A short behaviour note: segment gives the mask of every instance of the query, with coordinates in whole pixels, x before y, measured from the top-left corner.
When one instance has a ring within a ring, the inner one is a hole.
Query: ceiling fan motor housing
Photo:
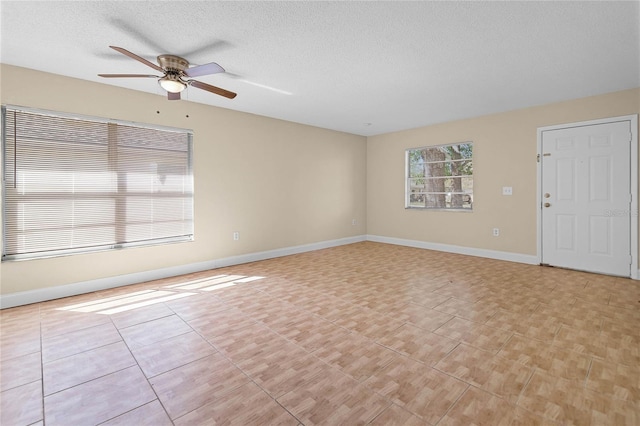
[[[168,71],[175,71],[180,74],[189,67],[189,62],[183,58],[173,55],[159,55],[157,58],[159,65],[164,69]]]
[[[183,58],[173,55],[161,55],[157,57],[159,65],[165,70],[165,75],[157,81],[162,87],[170,93],[178,93],[184,90],[187,86],[188,82],[184,81],[181,77],[185,76],[184,70],[188,69],[189,62]]]

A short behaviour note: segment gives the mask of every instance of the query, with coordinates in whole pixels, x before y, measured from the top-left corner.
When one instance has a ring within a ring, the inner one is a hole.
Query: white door
[[[621,276],[630,276],[631,252],[631,181],[631,167],[630,162],[631,143],[630,121],[616,122],[542,131],[542,178],[542,263],[554,266]]]

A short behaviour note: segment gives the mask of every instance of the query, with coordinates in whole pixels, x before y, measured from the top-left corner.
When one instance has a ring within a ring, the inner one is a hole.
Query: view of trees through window
[[[407,168],[407,180],[406,207],[413,208],[468,210],[472,209],[473,203],[473,142],[468,142],[461,143],[408,149],[406,154]]]

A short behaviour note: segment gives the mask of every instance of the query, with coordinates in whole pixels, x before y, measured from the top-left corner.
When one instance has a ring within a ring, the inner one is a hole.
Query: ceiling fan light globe
[[[180,81],[165,78],[161,78],[159,81],[160,86],[167,91],[173,93],[180,93],[186,88],[186,84]]]

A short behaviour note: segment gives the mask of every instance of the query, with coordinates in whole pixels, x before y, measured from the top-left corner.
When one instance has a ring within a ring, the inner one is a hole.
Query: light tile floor
[[[130,286],[0,311],[0,424],[5,425],[172,425],[220,424],[245,425],[348,425],[365,424],[388,425],[636,425],[640,424],[640,283],[626,279],[463,256],[370,242],[365,242]]]

